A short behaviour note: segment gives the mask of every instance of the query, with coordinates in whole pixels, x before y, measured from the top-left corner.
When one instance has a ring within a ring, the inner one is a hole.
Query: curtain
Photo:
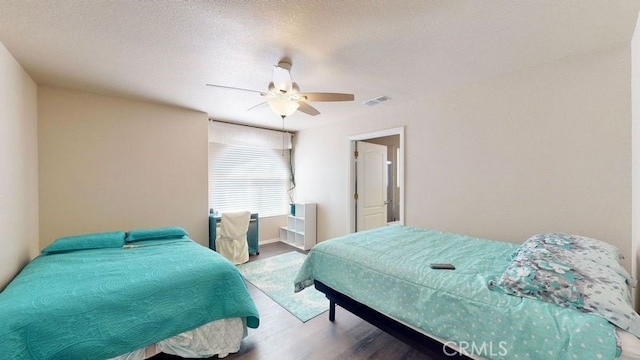
[[[209,121],[209,142],[238,146],[244,146],[257,148],[280,149],[292,149],[292,134],[287,132],[256,128],[247,126],[231,124],[213,121]]]

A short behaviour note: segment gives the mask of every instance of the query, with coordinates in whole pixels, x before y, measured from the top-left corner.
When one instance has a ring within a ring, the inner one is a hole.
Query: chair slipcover
[[[235,264],[241,264],[247,262],[249,258],[247,239],[247,233],[251,214],[248,210],[244,212],[223,212],[221,217],[220,226],[220,230],[217,235],[215,245],[215,250]]]

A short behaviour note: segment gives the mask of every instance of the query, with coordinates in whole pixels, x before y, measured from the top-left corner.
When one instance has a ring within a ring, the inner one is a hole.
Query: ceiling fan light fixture
[[[321,113],[307,102],[321,102],[354,101],[354,94],[340,93],[319,92],[307,93],[301,93],[297,84],[291,80],[290,69],[291,71],[291,62],[283,60],[278,63],[273,69],[273,81],[268,84],[268,92],[260,91],[222,85],[210,84],[205,84],[208,86],[257,93],[265,100],[261,103],[251,107],[248,110],[259,108],[266,104],[279,116],[283,118],[291,115],[298,110],[303,113],[313,117]]]
[[[286,117],[292,115],[298,108],[300,106],[298,102],[282,97],[276,97],[276,98],[269,100],[268,103],[271,109],[278,115],[282,117]]]

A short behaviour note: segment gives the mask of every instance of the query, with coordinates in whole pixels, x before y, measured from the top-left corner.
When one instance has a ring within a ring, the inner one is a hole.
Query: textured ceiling
[[[285,56],[293,62],[291,73],[303,92],[321,91],[355,93],[356,101],[345,103],[313,103],[323,114],[313,117],[298,112],[286,119],[287,129],[297,130],[332,121],[343,121],[376,109],[361,104],[366,100],[384,94],[393,99],[377,107],[411,101],[430,93],[516,71],[562,58],[621,47],[629,45],[640,7],[640,0],[537,0],[363,1],[169,1],[16,1],[0,0],[0,40],[38,84],[164,103],[207,112],[211,118],[275,128],[281,127],[281,120],[267,108],[245,111],[262,100],[256,94],[206,87],[210,83],[265,91],[272,74],[272,66]]]

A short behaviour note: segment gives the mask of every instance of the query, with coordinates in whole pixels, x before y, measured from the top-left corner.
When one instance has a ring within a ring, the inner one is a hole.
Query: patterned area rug
[[[329,302],[325,295],[312,287],[307,288],[298,293],[294,293],[294,279],[306,255],[294,251],[268,258],[238,265],[238,269],[245,279],[264,293],[277,303],[299,319],[300,321],[305,322],[315,317],[328,310],[329,306]]]

